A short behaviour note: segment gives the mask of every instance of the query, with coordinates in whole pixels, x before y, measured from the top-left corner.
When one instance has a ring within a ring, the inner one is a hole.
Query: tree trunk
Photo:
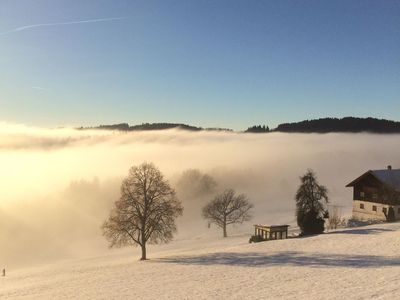
[[[141,260],[145,260],[147,259],[146,254],[146,245],[144,242],[141,246],[142,254]]]
[[[223,237],[227,237],[226,224],[226,215],[224,215],[223,224]]]
[[[146,219],[143,217],[142,221],[141,219],[142,224],[141,229],[141,245],[142,255],[141,260],[145,260],[147,259],[146,254],[146,243],[147,241],[145,237],[146,227]],[[145,209],[146,211],[146,206]],[[145,211],[144,214],[146,213]]]

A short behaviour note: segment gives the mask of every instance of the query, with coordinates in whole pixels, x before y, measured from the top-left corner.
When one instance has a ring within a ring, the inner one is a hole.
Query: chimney
[[[388,170],[392,170],[392,166],[390,165],[388,165],[387,168]]]

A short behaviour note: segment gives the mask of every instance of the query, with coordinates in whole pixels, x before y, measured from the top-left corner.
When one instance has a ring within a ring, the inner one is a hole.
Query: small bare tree
[[[194,198],[198,198],[208,196],[216,190],[217,184],[213,177],[205,173],[203,173],[197,169],[188,169],[182,173],[178,181],[176,187],[179,192],[183,193],[187,197]]]
[[[336,205],[329,205],[328,208],[329,213],[328,224],[328,229],[337,229],[341,224],[345,223],[345,221],[342,217],[342,210],[340,206]]]
[[[110,243],[110,247],[119,247],[129,245],[140,245],[142,250],[142,255],[141,260],[147,259],[146,254],[146,242],[155,243],[163,242],[167,243],[171,240],[176,229],[175,220],[183,211],[181,204],[175,195],[175,191],[163,177],[162,173],[151,163],[143,163],[142,165],[132,167],[127,178],[123,180],[121,188],[121,196],[115,203],[115,205],[109,217],[102,226],[103,234]]]
[[[250,220],[252,216],[249,211],[253,206],[248,200],[244,194],[236,195],[234,189],[226,189],[223,193],[219,194],[210,202],[202,209],[202,216],[210,222],[215,224],[223,229],[223,237],[227,237],[227,232],[226,228],[228,224],[242,223]]]

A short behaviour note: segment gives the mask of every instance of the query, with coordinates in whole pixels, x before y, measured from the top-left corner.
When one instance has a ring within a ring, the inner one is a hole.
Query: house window
[[[376,212],[377,210],[377,206],[373,205],[372,208],[372,210]]]
[[[364,204],[362,203],[360,203],[360,209],[364,209]]]
[[[383,206],[382,211],[385,215],[387,213],[387,209],[388,208],[384,207]]]
[[[364,198],[365,196],[365,194],[362,190],[360,193],[360,198]]]

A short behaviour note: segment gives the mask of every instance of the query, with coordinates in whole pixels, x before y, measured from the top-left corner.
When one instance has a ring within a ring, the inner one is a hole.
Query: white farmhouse
[[[348,187],[353,187],[353,217],[357,219],[372,220],[370,219],[386,220],[391,213],[395,220],[400,220],[400,169],[393,169],[389,165],[387,169],[379,170],[369,170],[345,186]]]

